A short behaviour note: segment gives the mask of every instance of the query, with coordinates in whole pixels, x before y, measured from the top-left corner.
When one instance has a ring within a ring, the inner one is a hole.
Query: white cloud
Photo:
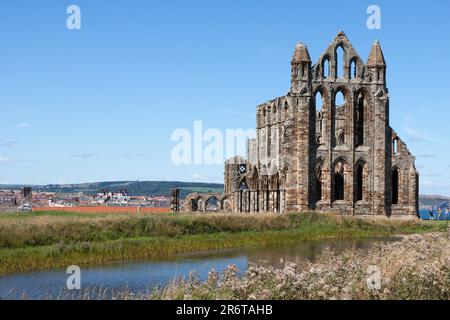
[[[137,156],[140,157],[150,157],[150,154],[144,153],[138,153]]]
[[[9,158],[0,156],[0,163],[6,163],[10,161]]]
[[[29,123],[21,123],[17,125],[17,127],[22,128],[27,128],[31,126]]]
[[[429,181],[423,181],[422,183],[427,186],[436,187],[446,187],[450,186],[450,184],[448,182],[438,181],[431,181],[427,180]]]
[[[226,108],[214,108],[213,110],[215,111],[227,113],[237,115],[248,117],[254,117],[254,115],[247,113],[246,113],[232,109]]]
[[[438,156],[434,154],[419,154],[415,157],[420,158],[435,158]]]
[[[0,138],[0,147],[6,147],[10,148],[15,147],[16,143],[17,142],[11,141],[1,140]]]
[[[199,174],[194,174],[193,177],[193,179],[197,180],[201,179],[201,175]]]
[[[89,158],[94,156],[94,154],[90,153],[74,153],[76,154],[72,154],[71,157],[78,158]]]
[[[262,49],[262,51],[265,55],[270,56],[272,56],[279,53],[280,51],[279,49],[272,47],[266,47]]]
[[[450,141],[439,139],[425,135],[422,133],[412,128],[407,125],[406,125],[402,128],[404,129],[406,133],[410,135],[410,140],[415,141],[427,141],[434,142],[447,145],[449,146],[450,145]]]

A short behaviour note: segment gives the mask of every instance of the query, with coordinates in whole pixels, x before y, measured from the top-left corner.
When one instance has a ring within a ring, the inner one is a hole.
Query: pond
[[[98,288],[113,290],[120,290],[126,288],[135,293],[148,291],[157,286],[161,287],[167,284],[175,277],[186,277],[193,271],[197,272],[202,279],[206,279],[208,272],[212,269],[223,271],[228,265],[233,264],[241,271],[246,271],[250,263],[257,263],[263,261],[274,266],[281,266],[281,260],[296,263],[307,260],[311,261],[327,247],[337,252],[348,249],[366,249],[376,242],[386,241],[390,242],[399,240],[399,238],[379,238],[375,239],[355,240],[307,241],[289,245],[268,247],[253,249],[237,249],[201,252],[179,255],[167,260],[123,263],[81,268],[81,290],[70,291],[70,296],[79,297],[83,292]],[[49,299],[62,297],[61,293],[66,289],[66,281],[70,275],[63,270],[52,270],[0,276],[0,299],[22,299],[25,292],[27,299]]]

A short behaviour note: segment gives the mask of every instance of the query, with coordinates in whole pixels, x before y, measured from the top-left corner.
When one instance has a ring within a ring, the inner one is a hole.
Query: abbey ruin
[[[248,141],[248,158],[236,157],[225,162],[225,189],[223,194],[190,194],[183,205],[185,211],[201,211],[218,210],[228,212],[281,212],[314,210],[361,216],[381,215],[386,216],[416,216],[418,209],[418,173],[415,167],[415,159],[408,150],[406,145],[389,125],[389,96],[386,84],[386,63],[379,43],[375,42],[371,48],[368,60],[365,64],[342,31],[336,37],[313,66],[306,44],[300,43],[296,46],[291,63],[291,87],[287,95],[269,101],[258,106],[256,114],[257,137]]]

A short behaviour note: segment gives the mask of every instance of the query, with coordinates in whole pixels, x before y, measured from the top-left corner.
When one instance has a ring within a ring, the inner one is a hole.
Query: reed
[[[202,281],[194,271],[187,277],[175,278],[164,287],[150,287],[145,290],[136,292],[127,287],[119,288],[98,287],[84,288],[79,294],[64,289],[54,296],[48,295],[43,299],[70,300],[241,300],[393,300],[450,300],[450,262],[449,257],[450,247],[449,234],[440,232],[405,236],[398,242],[375,243],[367,250],[349,249],[338,254],[327,248],[313,261],[304,261],[297,264],[281,261],[278,266],[267,265],[262,262],[251,264],[247,270],[238,270],[235,265],[230,265],[224,270],[210,270],[207,280]],[[27,299],[27,292],[14,292],[7,299]],[[371,278],[374,274],[369,271],[377,268],[377,280]]]
[[[194,274],[189,279],[176,279],[164,288],[155,290],[150,294],[131,295],[125,291],[116,293],[115,299],[160,299],[201,300],[205,299],[244,300],[354,300],[450,300],[450,245],[448,232],[405,236],[400,242],[375,244],[372,248],[366,251],[353,249],[337,254],[328,249],[323,252],[315,262],[306,261],[299,264],[286,262],[277,267],[260,264],[252,264],[242,277],[235,266],[231,265],[221,274],[212,269],[207,280],[203,282]],[[377,277],[367,271],[377,269]]]
[[[221,214],[209,215],[199,214],[174,216],[170,215],[134,217],[126,216],[68,216],[66,213],[60,216],[1,217],[0,237],[2,245],[0,252],[0,274],[62,268],[75,264],[80,266],[101,264],[121,261],[167,259],[180,253],[207,250],[289,244],[307,240],[364,238],[445,230],[445,224],[434,224],[417,221],[400,221],[384,219],[373,219],[365,220],[312,213],[276,215],[272,214],[252,215],[227,215]]]
[[[54,245],[62,243],[66,245],[77,244],[83,242],[100,242],[132,238],[147,237],[170,237],[227,232],[232,233],[250,231],[283,230],[301,228],[315,228],[318,232],[322,228],[343,228],[342,233],[351,230],[356,233],[367,230],[377,230],[383,233],[408,232],[415,230],[432,231],[437,229],[436,224],[429,224],[414,220],[402,221],[383,219],[359,219],[312,213],[275,215],[276,214],[251,214],[247,215],[225,214],[193,214],[175,215],[167,214],[155,215],[103,214],[55,212],[41,213],[36,215],[30,214],[23,215],[0,214],[0,248],[19,248]]]

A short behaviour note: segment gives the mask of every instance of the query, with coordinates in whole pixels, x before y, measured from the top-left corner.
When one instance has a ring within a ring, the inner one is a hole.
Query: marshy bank
[[[299,264],[286,262],[282,268],[257,264],[251,266],[242,276],[234,265],[229,266],[222,275],[213,270],[209,273],[208,280],[201,282],[195,274],[188,279],[180,279],[160,290],[156,290],[149,294],[135,297],[126,292],[118,293],[116,299],[180,299],[185,300],[208,299],[267,300],[265,299],[302,300],[334,299],[345,300],[352,299],[365,300],[374,299],[397,300],[450,300],[450,238],[448,232],[405,236],[402,241],[376,244],[370,250],[348,250],[337,254],[330,250],[325,250],[315,262],[306,261]]]
[[[62,268],[72,265],[87,266],[123,261],[154,260],[180,253],[237,248],[254,248],[275,245],[291,244],[307,240],[342,239],[364,239],[364,238],[428,232],[445,230],[445,224],[429,223],[416,220],[360,219],[312,213],[277,215],[273,214],[245,215],[206,214],[174,215],[170,214],[154,215],[137,215],[98,213],[40,212],[27,214],[0,214],[0,274]]]
[[[328,240],[304,241],[293,244],[286,244],[255,248],[243,248],[212,250],[174,255],[160,260],[120,262],[98,266],[87,266],[81,268],[81,290],[67,290],[66,283],[68,275],[63,269],[58,270],[38,271],[0,276],[0,299],[113,299],[115,295],[127,292],[136,296],[153,291],[155,287],[162,288],[170,284],[173,279],[182,277],[188,278],[190,274],[195,272],[202,281],[206,280],[211,269],[222,271],[230,265],[235,265],[240,271],[247,271],[251,265],[262,261],[269,266],[279,267],[283,265],[280,261],[287,261],[298,263],[306,260],[312,261],[328,247],[337,254],[347,249],[358,249],[365,250],[371,247],[374,243],[382,242],[398,241],[402,238],[394,237],[385,237],[376,239],[342,240]]]
[[[450,300],[450,238],[448,233],[430,233],[404,236],[399,239],[355,240],[307,241],[301,245],[249,250],[221,250],[219,255],[208,253],[201,254],[199,259],[187,256],[175,262],[143,263],[131,263],[118,266],[83,268],[83,290],[71,291],[61,289],[66,277],[62,271],[49,280],[49,272],[34,272],[30,274],[5,276],[7,282],[19,289],[6,295],[8,283],[0,284],[0,296],[6,299],[70,299],[159,300],[236,299],[240,300],[265,299],[285,300],[350,299],[417,299]],[[313,249],[314,258],[305,254],[304,249],[308,252],[314,247],[308,247],[313,243],[320,246]],[[50,287],[48,291],[43,288],[41,278],[45,278]]]

